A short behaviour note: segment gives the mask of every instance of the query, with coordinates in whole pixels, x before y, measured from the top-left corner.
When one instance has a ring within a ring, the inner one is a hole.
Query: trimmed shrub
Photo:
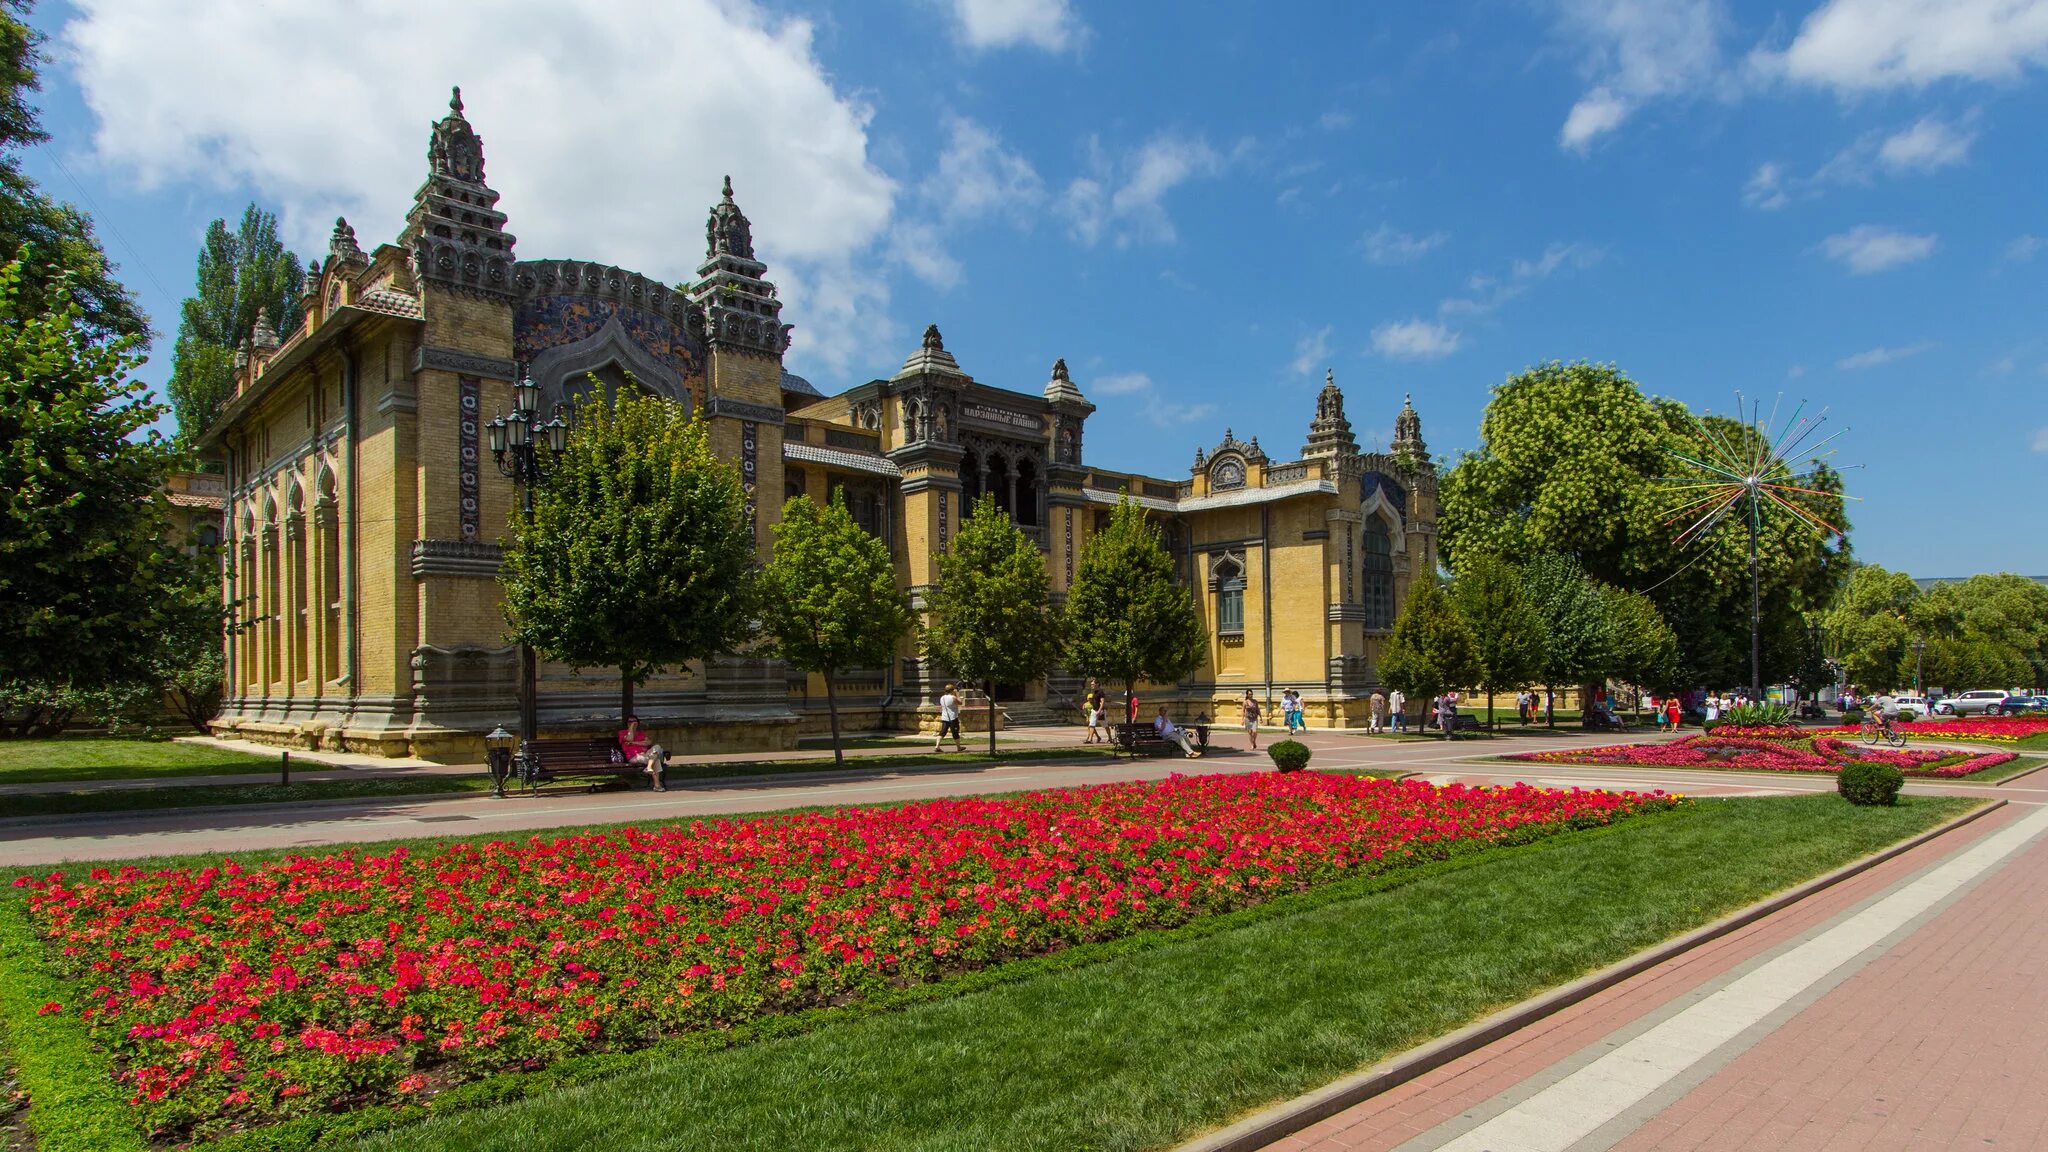
[[[1294,740],[1284,740],[1271,745],[1267,751],[1280,772],[1288,772],[1300,770],[1310,762],[1311,751],[1306,745]]]
[[[1867,806],[1888,806],[1895,805],[1905,777],[1898,769],[1887,765],[1858,761],[1844,766],[1838,773],[1838,793],[1853,804]]]

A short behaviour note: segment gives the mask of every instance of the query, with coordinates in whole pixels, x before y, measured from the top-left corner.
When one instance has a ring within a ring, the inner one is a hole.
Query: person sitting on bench
[[[1154,724],[1155,732],[1161,739],[1179,745],[1187,758],[1197,758],[1202,754],[1195,749],[1187,732],[1175,724],[1168,715],[1166,707],[1161,706]]]
[[[654,743],[641,727],[639,717],[627,716],[627,727],[618,733],[618,743],[626,763],[645,766],[652,780],[654,791],[665,791],[665,769],[666,753],[662,746]]]

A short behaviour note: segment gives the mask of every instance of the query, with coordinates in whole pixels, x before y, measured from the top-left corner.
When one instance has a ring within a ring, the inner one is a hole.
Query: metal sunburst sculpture
[[[1771,506],[1793,513],[1796,522],[1829,536],[1846,534],[1803,505],[1801,497],[1847,498],[1816,486],[1829,471],[1824,461],[1836,451],[1826,446],[1848,431],[1847,427],[1815,439],[1826,420],[1826,409],[1808,417],[1804,400],[1792,413],[1783,432],[1773,436],[1777,405],[1768,419],[1762,418],[1759,403],[1751,403],[1745,416],[1742,395],[1737,392],[1737,412],[1747,443],[1732,443],[1696,415],[1689,414],[1710,459],[1697,459],[1673,450],[1671,456],[1697,470],[1693,475],[1660,478],[1678,498],[1664,523],[1685,525],[1674,540],[1680,548],[1698,541],[1733,512],[1744,514],[1747,522],[1751,597],[1751,700],[1762,701],[1758,534],[1764,511]],[[1802,472],[1786,462],[1793,457],[1805,458],[1809,466]]]

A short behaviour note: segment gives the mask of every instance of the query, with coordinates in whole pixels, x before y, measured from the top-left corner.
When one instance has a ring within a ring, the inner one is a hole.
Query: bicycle
[[[1863,736],[1866,743],[1874,745],[1881,742],[1895,748],[1903,748],[1907,742],[1905,734],[1897,729],[1890,719],[1879,714],[1866,715],[1863,726]]]

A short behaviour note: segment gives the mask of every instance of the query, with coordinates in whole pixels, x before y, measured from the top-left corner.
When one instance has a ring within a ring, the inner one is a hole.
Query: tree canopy
[[[1021,684],[1043,677],[1059,658],[1062,628],[1059,614],[1049,603],[1050,586],[1042,552],[996,505],[992,495],[984,495],[962,522],[947,551],[937,557],[938,579],[926,596],[925,646],[933,662],[966,682],[979,684],[992,695],[996,684]],[[993,717],[989,729],[989,752],[994,755],[996,737]]]
[[[614,405],[597,398],[580,403],[566,447],[535,491],[532,515],[515,510],[503,568],[504,608],[513,636],[553,659],[578,667],[619,667],[622,680],[622,710],[630,711],[632,689],[654,672],[734,651],[751,637],[754,544],[739,472],[713,455],[706,426],[672,401],[621,390]]]
[[[1113,512],[1107,529],[1094,535],[1083,547],[1065,605],[1068,641],[1066,663],[1072,671],[1131,688],[1138,682],[1174,683],[1201,665],[1207,644],[1206,628],[1186,589],[1178,584],[1173,560],[1156,525],[1126,496]]]
[[[1472,637],[1479,672],[1474,683],[1488,694],[1488,722],[1492,722],[1492,696],[1505,690],[1519,690],[1538,679],[1549,642],[1547,623],[1519,571],[1498,557],[1485,553],[1467,553],[1451,585],[1451,596]]]
[[[1416,701],[1426,701],[1447,691],[1476,684],[1482,674],[1478,649],[1467,623],[1446,591],[1435,579],[1415,580],[1408,601],[1382,651],[1379,672],[1384,681]]]
[[[1715,440],[1738,455],[1758,449],[1751,427],[1738,420],[1693,414],[1679,402],[1648,397],[1614,365],[1552,362],[1524,372],[1496,387],[1482,423],[1480,448],[1462,457],[1442,480],[1441,545],[1445,561],[1455,570],[1466,552],[1490,552],[1519,563],[1547,553],[1569,556],[1599,582],[1648,594],[1678,639],[1675,678],[1686,683],[1731,684],[1748,680],[1749,622],[1747,522],[1731,515],[1696,540],[1680,547],[1672,515],[1679,498],[1661,478],[1685,473],[1674,452],[1699,457]],[[1817,531],[1787,512],[1763,516],[1758,540],[1765,637],[1793,634],[1805,615],[1826,604],[1847,569],[1847,536]],[[1847,532],[1838,475],[1823,469],[1805,506],[1819,519]],[[1764,653],[1766,679],[1781,679],[1797,668],[1799,647],[1769,642]]]
[[[298,320],[297,309],[304,273],[296,256],[285,249],[277,233],[277,217],[252,203],[246,208],[238,229],[230,232],[225,219],[214,219],[207,229],[198,258],[195,294],[182,302],[171,376],[167,385],[182,441],[192,442],[211,425],[234,392],[234,353],[254,330],[260,312],[277,331],[288,334]]]
[[[844,763],[832,676],[841,669],[883,667],[893,658],[896,643],[913,625],[907,597],[900,589],[886,543],[861,528],[846,508],[842,494],[835,492],[829,504],[821,506],[802,494],[787,500],[774,532],[773,556],[760,575],[760,602],[764,629],[776,651],[793,669],[824,674],[836,763]]]

